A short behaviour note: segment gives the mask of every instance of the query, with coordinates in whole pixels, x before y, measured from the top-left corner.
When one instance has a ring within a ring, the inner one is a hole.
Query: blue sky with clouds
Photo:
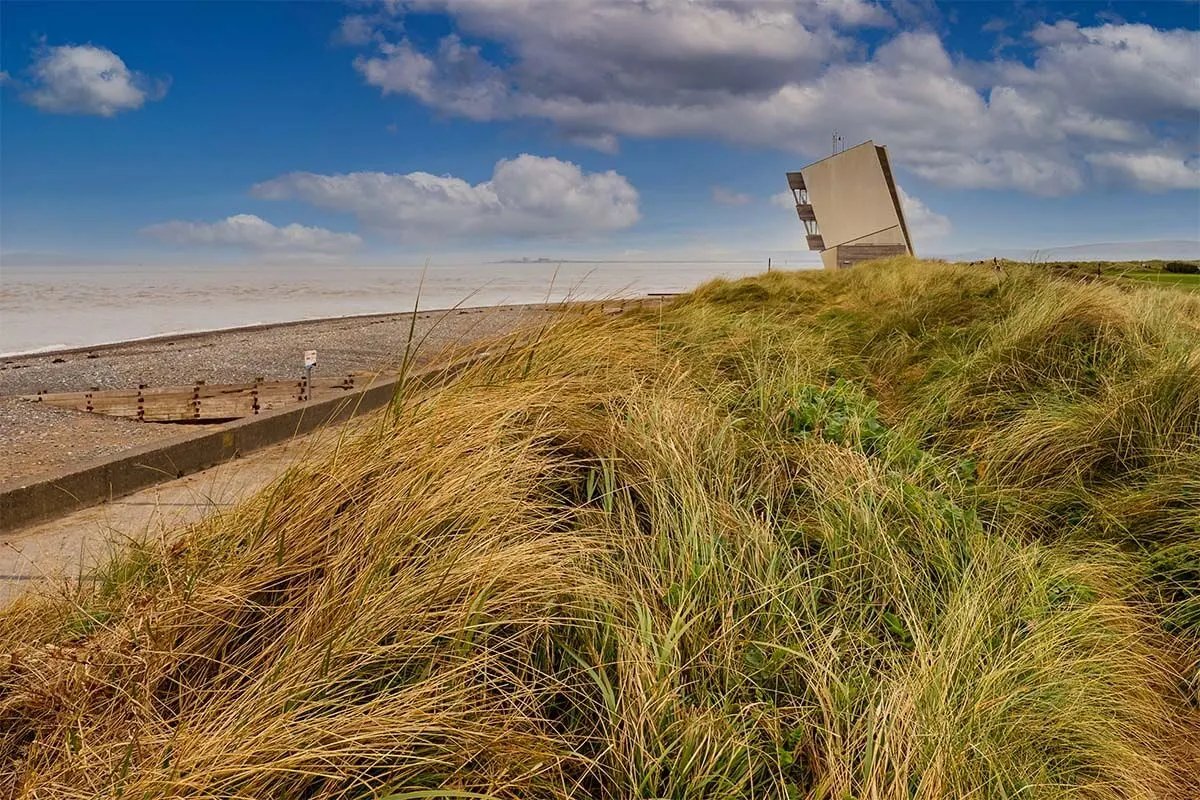
[[[361,0],[342,4],[310,2],[0,2],[0,245],[7,261],[31,258],[78,260],[290,258],[355,262],[454,253],[506,255],[712,254],[803,250],[803,230],[779,196],[786,187],[783,173],[827,154],[835,127],[850,145],[869,138],[889,146],[920,252],[1134,240],[1200,238],[1200,9],[1196,2],[873,3],[862,0]]]

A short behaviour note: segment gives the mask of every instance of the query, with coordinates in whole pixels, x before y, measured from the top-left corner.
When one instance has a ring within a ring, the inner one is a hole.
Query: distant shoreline
[[[246,271],[244,275],[206,275],[201,272],[155,272],[151,277],[133,272],[109,273],[97,270],[74,276],[58,275],[49,271],[23,279],[5,272],[0,301],[5,318],[0,340],[0,360],[81,351],[144,340],[186,336],[210,331],[300,321],[409,312],[419,303],[420,310],[467,306],[474,307],[638,296],[653,291],[686,291],[715,278],[735,279],[765,271],[766,264],[669,264],[645,268],[635,265],[544,265],[472,266],[421,279],[419,275],[330,270],[300,274],[288,270]]]
[[[411,317],[414,311],[393,311],[304,318],[280,321],[166,333],[80,346],[60,347],[0,353],[0,359],[11,361],[33,358],[39,359],[84,353],[98,353],[140,345],[154,345],[166,342],[187,341],[215,334],[228,334],[245,333],[340,321],[356,322]],[[528,309],[532,310],[553,308],[563,304],[527,303],[475,306],[459,306],[435,309],[417,309],[417,317],[461,311]]]
[[[678,260],[668,259],[655,259],[651,260],[637,259],[598,260],[594,259],[557,259],[539,258],[537,259],[509,259],[496,261],[484,262],[485,265],[529,265],[540,266],[564,264],[594,264],[598,265],[607,264],[758,264],[765,262],[760,259],[683,259]]]

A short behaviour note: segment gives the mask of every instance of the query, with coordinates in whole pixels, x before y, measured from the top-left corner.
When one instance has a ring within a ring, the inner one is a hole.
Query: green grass
[[[1200,296],[1081,281],[1032,267],[995,271],[899,259],[825,273],[779,273],[705,285],[659,313],[568,316],[441,389],[403,396],[383,419],[230,513],[182,532],[174,544],[147,545],[118,556],[97,586],[67,598],[26,601],[0,614],[0,765],[0,786],[21,797],[87,797],[906,798],[1187,798],[1197,796],[1200,629]]]
[[[1115,273],[1117,277],[1125,279],[1143,281],[1196,291],[1200,291],[1200,274],[1178,274],[1163,272],[1128,270]]]
[[[1168,261],[1159,260],[1138,262],[1046,262],[1033,265],[1039,269],[1048,271],[1060,276],[1077,277],[1085,280],[1097,276],[1123,283],[1131,281],[1156,285],[1170,289],[1179,289],[1185,291],[1200,291],[1200,274],[1180,274],[1167,272],[1164,268]]]

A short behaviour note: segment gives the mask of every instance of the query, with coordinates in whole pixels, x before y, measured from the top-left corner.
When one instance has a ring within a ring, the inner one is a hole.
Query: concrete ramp
[[[131,541],[163,540],[180,527],[221,513],[264,488],[307,455],[330,448],[357,423],[352,421],[278,444],[199,472],[152,486],[100,505],[80,509],[60,517],[0,535],[0,607],[27,591],[40,592],[68,591],[81,578],[103,562],[115,549]]]

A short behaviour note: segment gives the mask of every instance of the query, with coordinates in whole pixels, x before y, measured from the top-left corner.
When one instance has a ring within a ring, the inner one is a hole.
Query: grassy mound
[[[660,313],[565,319],[439,390],[400,398],[380,423],[290,472],[250,502],[184,532],[172,545],[124,551],[93,586],[68,599],[27,601],[0,613],[0,787],[26,797],[391,798],[1193,798],[1200,784],[1200,296],[1071,281],[1031,270],[994,271],[896,260],[840,272],[774,273],[735,283],[712,282]]]

